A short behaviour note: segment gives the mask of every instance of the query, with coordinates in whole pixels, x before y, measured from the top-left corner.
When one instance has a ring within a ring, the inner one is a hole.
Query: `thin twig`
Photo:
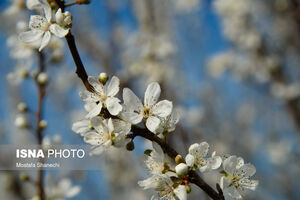
[[[43,135],[42,136],[43,130],[40,126],[40,121],[42,120],[43,110],[43,106],[45,94],[45,85],[43,84],[41,84],[36,81],[36,82],[38,89],[38,105],[36,117],[37,124],[36,125],[36,131],[37,143],[40,147],[42,145],[42,141]],[[37,181],[37,193],[40,198],[40,200],[44,200],[45,198],[43,183],[43,171],[41,168],[38,170]],[[39,69],[38,74],[39,74],[45,71],[45,68],[44,55],[42,52],[38,52],[39,64]],[[43,159],[39,159],[39,162],[43,163]]]

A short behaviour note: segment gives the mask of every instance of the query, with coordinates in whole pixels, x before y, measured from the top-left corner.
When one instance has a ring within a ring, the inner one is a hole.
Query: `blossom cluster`
[[[133,141],[129,141],[128,135],[131,131],[132,126],[142,126],[149,131],[163,138],[167,136],[170,132],[174,131],[179,120],[179,116],[177,112],[173,110],[173,105],[171,101],[164,100],[159,101],[161,90],[160,85],[156,82],[150,83],[145,92],[144,103],[128,88],[123,88],[123,104],[117,96],[120,88],[120,80],[115,75],[108,81],[108,76],[104,73],[100,73],[98,77],[89,77],[88,80],[93,87],[93,92],[87,91],[80,92],[80,96],[85,103],[85,107],[87,114],[84,119],[74,123],[72,127],[73,131],[83,136],[85,142],[89,143],[93,146],[92,155],[98,155],[111,148],[123,148],[127,142],[126,149],[133,150]],[[219,169],[223,162],[223,170],[219,173],[223,174],[220,180],[220,186],[223,190],[224,194],[230,197],[238,199],[242,198],[241,193],[246,189],[255,190],[259,181],[248,179],[254,175],[256,170],[254,166],[250,164],[245,164],[242,158],[234,156],[228,156],[223,159],[214,152],[208,157],[209,145],[207,142],[197,143],[191,145],[185,159],[180,155],[177,155],[175,159],[172,159],[163,151],[161,146],[154,142],[152,142],[152,149],[147,149],[144,153],[144,163],[151,177],[137,183],[145,189],[153,188],[158,193],[151,198],[154,199],[178,199],[183,200],[187,199],[187,195],[191,190],[189,176],[190,172],[197,170],[203,173]]]

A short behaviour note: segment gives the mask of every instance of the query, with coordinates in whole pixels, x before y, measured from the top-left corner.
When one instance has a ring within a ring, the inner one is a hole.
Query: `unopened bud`
[[[56,22],[59,24],[63,24],[64,20],[64,14],[62,12],[61,8],[59,8],[56,13],[55,16]]]
[[[37,82],[42,85],[45,85],[48,81],[48,77],[47,73],[43,72],[41,72],[37,77]]]
[[[28,122],[26,117],[22,115],[18,116],[17,116],[15,120],[15,123],[16,127],[21,128],[25,128],[23,129],[28,128]]]
[[[184,160],[182,156],[178,154],[175,158],[176,165],[177,164],[179,164],[184,162]]]
[[[131,140],[128,144],[127,142],[126,149],[129,151],[133,151],[135,147],[134,144],[135,143]]]
[[[24,182],[29,180],[29,177],[27,173],[21,172],[23,173],[20,173],[19,177],[21,181],[25,181]]]
[[[47,126],[47,121],[45,120],[41,120],[39,123],[39,128],[41,129],[45,129]]]
[[[191,187],[188,185],[186,185],[185,188],[186,188],[186,192],[189,193],[191,192]]]
[[[88,4],[92,1],[90,0],[77,0],[77,3],[80,4]]]
[[[103,84],[104,86],[105,84],[106,83],[108,79],[108,75],[105,73],[100,73],[98,76],[98,78],[99,82]]]
[[[18,111],[21,112],[26,112],[28,109],[26,104],[22,102],[20,102],[17,106]]]
[[[182,163],[178,164],[175,168],[176,173],[178,176],[182,176],[187,175],[188,171],[188,167],[185,163]]]
[[[20,69],[20,73],[21,77],[25,79],[26,78],[28,78],[29,74],[28,70],[29,69],[24,68]]]

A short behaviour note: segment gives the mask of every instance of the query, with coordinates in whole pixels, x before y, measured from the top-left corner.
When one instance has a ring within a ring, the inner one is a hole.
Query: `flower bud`
[[[103,72],[99,74],[98,77],[99,82],[103,84],[104,86],[105,84],[106,83],[108,79],[108,75],[105,73]]]
[[[126,149],[129,151],[133,151],[135,147],[134,144],[135,143],[131,140],[128,144],[127,142]]]
[[[25,79],[26,78],[28,78],[29,74],[28,70],[29,69],[24,68],[20,69],[20,73],[21,77]]]
[[[175,158],[176,165],[177,164],[179,164],[184,162],[184,160],[182,156],[178,154]]]
[[[18,111],[23,113],[27,111],[28,109],[26,104],[22,102],[20,102],[17,106]]]
[[[47,121],[45,120],[41,120],[39,123],[39,128],[41,129],[45,129],[47,126]]]
[[[42,85],[45,85],[48,81],[48,77],[47,73],[43,72],[39,73],[41,74],[38,74],[37,78],[37,82]]]
[[[188,171],[188,167],[185,163],[182,163],[178,164],[175,168],[176,173],[178,176],[182,176],[187,175]]]
[[[56,13],[55,15],[56,21],[58,24],[63,24],[64,20],[64,14],[62,12],[61,8],[59,8]]]
[[[15,126],[19,128],[25,128],[23,129],[28,128],[28,122],[26,117],[22,115],[20,115],[16,117],[15,122]]]

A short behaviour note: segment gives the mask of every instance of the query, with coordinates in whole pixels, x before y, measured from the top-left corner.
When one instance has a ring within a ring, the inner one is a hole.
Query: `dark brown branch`
[[[151,141],[155,142],[160,145],[164,152],[173,159],[178,155],[177,151],[175,150],[170,146],[163,140],[148,130],[147,129],[136,126],[132,126],[132,130],[131,128],[132,134],[127,135],[129,136],[127,137],[132,139],[132,140],[137,136],[147,139]],[[214,200],[223,200],[225,199],[223,195],[223,193],[219,192],[220,193],[217,192],[211,187],[194,171],[190,171],[189,174],[189,178],[190,182],[196,185],[202,189],[208,196]]]
[[[37,143],[39,146],[42,145],[42,140],[43,136],[42,134],[43,130],[40,126],[40,123],[42,119],[43,110],[43,106],[45,94],[45,84],[41,84],[36,81],[36,82],[38,89],[38,106],[36,116],[36,131]],[[41,169],[38,170],[37,179],[37,193],[40,198],[40,200],[45,200],[44,188],[43,185],[43,170]],[[39,74],[45,71],[45,66],[44,55],[42,52],[38,52],[39,64],[39,69],[38,74]],[[42,158],[41,160],[40,158],[39,162],[43,162]]]
[[[81,79],[85,86],[88,91],[93,92],[95,92],[94,91],[93,87],[89,84],[88,80],[88,76],[86,72],[77,49],[74,37],[70,31],[66,36],[65,38],[66,38],[68,45],[72,55],[74,61],[76,65],[76,73],[80,79]]]

